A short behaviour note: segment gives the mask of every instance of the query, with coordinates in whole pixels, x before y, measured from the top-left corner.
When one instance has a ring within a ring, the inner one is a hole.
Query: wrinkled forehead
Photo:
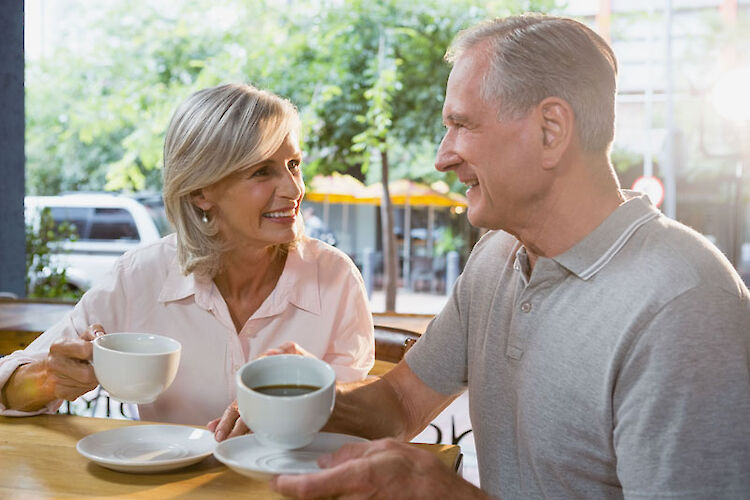
[[[483,52],[472,50],[465,53],[456,61],[450,73],[446,87],[446,94],[443,109],[443,116],[455,114],[465,114],[469,112],[485,112],[496,107],[496,103],[489,103],[484,100],[482,91],[489,68],[489,60]]]

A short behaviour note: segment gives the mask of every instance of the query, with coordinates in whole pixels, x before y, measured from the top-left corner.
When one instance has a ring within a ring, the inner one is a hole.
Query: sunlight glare
[[[711,100],[716,110],[723,118],[734,121],[743,121],[750,120],[750,69],[746,68],[735,68],[723,74],[716,83],[711,92]]]

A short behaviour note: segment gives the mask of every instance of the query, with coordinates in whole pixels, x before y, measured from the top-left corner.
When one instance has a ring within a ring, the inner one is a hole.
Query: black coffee
[[[257,392],[264,394],[275,396],[297,396],[313,392],[319,390],[321,387],[308,385],[288,384],[283,384],[281,385],[269,385],[254,387],[252,389]]]

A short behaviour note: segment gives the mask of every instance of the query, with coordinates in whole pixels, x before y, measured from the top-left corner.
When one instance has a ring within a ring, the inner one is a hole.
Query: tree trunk
[[[398,277],[397,270],[398,265],[394,229],[394,223],[393,208],[389,191],[389,172],[388,151],[384,149],[381,153],[382,181],[383,191],[381,205],[381,209],[383,252],[384,286],[385,294],[385,308],[386,312],[395,312],[397,284]]]

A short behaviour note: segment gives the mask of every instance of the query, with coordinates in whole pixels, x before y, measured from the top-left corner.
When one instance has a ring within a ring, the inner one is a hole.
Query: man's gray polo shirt
[[[673,498],[747,498],[750,494],[750,305],[747,290],[724,257],[699,234],[659,213],[644,197],[631,197],[580,243],[556,258],[539,258],[529,278],[525,248],[507,232],[490,232],[477,244],[449,302],[405,358],[419,379],[443,394],[454,394],[468,386],[482,488],[502,498]]]

